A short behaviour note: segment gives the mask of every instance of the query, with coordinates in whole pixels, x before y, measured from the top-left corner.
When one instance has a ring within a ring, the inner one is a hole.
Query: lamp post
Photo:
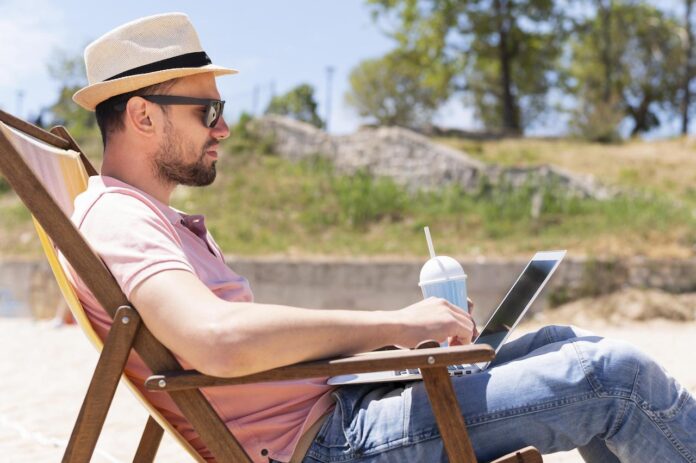
[[[335,68],[332,66],[327,66],[326,69],[327,82],[326,91],[326,101],[325,124],[325,130],[328,134],[329,129],[329,125],[331,112],[331,87],[333,75]]]

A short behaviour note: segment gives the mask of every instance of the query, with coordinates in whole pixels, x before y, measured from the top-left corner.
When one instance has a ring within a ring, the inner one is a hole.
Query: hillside
[[[474,157],[486,162],[510,166],[515,165],[526,166],[542,164],[553,164],[573,172],[593,175],[604,183],[668,196],[675,200],[681,200],[693,203],[696,199],[696,139],[684,138],[646,142],[638,140],[616,145],[608,145],[585,143],[573,140],[515,139],[480,142],[449,138],[437,138],[439,142],[464,151]]]
[[[566,197],[550,188],[536,194],[533,187],[519,190],[482,189],[470,195],[451,187],[440,193],[410,194],[387,179],[373,179],[363,174],[349,176],[336,174],[329,162],[317,159],[296,164],[272,155],[255,154],[262,149],[235,140],[224,145],[215,184],[207,189],[181,188],[176,191],[173,205],[188,212],[206,213],[208,226],[227,254],[243,255],[276,254],[288,255],[383,256],[422,256],[427,254],[421,227],[430,225],[438,252],[454,255],[526,255],[539,248],[567,248],[575,255],[645,256],[683,258],[694,256],[696,240],[696,189],[696,144],[689,140],[633,142],[611,147],[566,140],[519,139],[479,142],[440,138],[439,142],[453,146],[489,163],[512,165],[554,164],[574,172],[593,174],[605,184],[619,186],[629,193],[607,201]],[[11,192],[0,193],[0,251],[4,257],[30,257],[40,252],[33,238],[31,220]],[[88,154],[96,152],[97,142],[82,142]]]

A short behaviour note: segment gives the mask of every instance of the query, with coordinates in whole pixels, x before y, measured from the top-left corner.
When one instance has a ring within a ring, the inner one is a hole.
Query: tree
[[[349,77],[350,89],[345,96],[347,103],[356,109],[360,116],[372,118],[381,125],[395,125],[413,128],[420,128],[430,123],[433,114],[441,103],[445,101],[449,95],[449,87],[441,82],[429,82],[425,77],[422,66],[418,64],[417,56],[405,51],[398,50],[388,54],[381,58],[365,60],[352,70]]]
[[[408,50],[425,58],[430,63],[441,63],[431,69],[423,69],[426,79],[441,82],[465,93],[474,106],[484,125],[490,129],[501,129],[510,133],[521,133],[546,107],[546,96],[554,81],[554,70],[563,42],[563,16],[551,0],[368,0],[376,17],[395,19],[398,25],[392,33],[399,49]]]
[[[323,127],[323,122],[317,114],[317,104],[314,98],[314,90],[312,86],[308,84],[300,84],[283,95],[273,97],[265,112],[267,114],[277,114],[287,116],[297,120],[309,123],[319,128]]]
[[[620,141],[619,125],[625,116],[620,96],[621,91],[616,85],[615,75],[618,75],[619,57],[615,52],[612,37],[612,31],[614,19],[614,0],[589,0],[590,5],[595,7],[596,16],[593,20],[581,19],[576,23],[575,38],[571,43],[572,56],[568,72],[564,74],[566,78],[564,83],[571,82],[566,88],[569,94],[576,96],[578,100],[571,123],[572,129],[584,139],[605,143]],[[593,61],[587,61],[591,55]]]
[[[691,19],[693,0],[685,0],[684,35],[685,42],[684,49],[684,69],[682,93],[682,135],[687,135],[688,131],[690,104],[691,89],[690,88],[692,77],[693,54],[692,50],[693,46],[693,33]]]
[[[618,0],[596,0],[597,14],[580,23],[577,32],[571,44],[571,62],[569,68],[569,91],[578,98],[580,111],[586,111],[612,104],[615,111],[633,121],[631,136],[642,133],[660,125],[659,110],[673,112],[678,107],[677,96],[683,81],[682,73],[674,71],[683,69],[683,50],[679,26],[676,21],[650,5]],[[591,115],[586,114],[584,119],[592,119]]]
[[[78,90],[86,85],[86,74],[83,60],[81,55],[72,56],[64,51],[58,51],[54,62],[48,65],[49,75],[61,84],[57,101],[47,109],[50,114],[50,125],[65,125],[79,142],[90,136],[96,136],[97,125],[94,113],[85,110],[72,101],[72,95]]]

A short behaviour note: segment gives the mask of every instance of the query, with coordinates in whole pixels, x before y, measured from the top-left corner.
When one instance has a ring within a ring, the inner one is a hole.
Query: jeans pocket
[[[355,455],[366,455],[377,453],[396,445],[403,445],[407,435],[404,422],[408,414],[406,410],[405,400],[407,383],[379,383],[345,387],[333,392],[337,403],[335,415],[332,419],[331,430],[327,432],[325,445],[341,446],[346,444],[349,452]],[[340,423],[340,432],[336,426]]]

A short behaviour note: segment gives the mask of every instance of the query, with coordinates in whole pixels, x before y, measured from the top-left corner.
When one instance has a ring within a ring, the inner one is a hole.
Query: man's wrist
[[[381,345],[407,345],[411,338],[410,334],[411,328],[409,324],[405,323],[398,310],[389,311],[381,310],[372,312],[374,316],[374,322],[376,330],[376,335],[377,339]]]

